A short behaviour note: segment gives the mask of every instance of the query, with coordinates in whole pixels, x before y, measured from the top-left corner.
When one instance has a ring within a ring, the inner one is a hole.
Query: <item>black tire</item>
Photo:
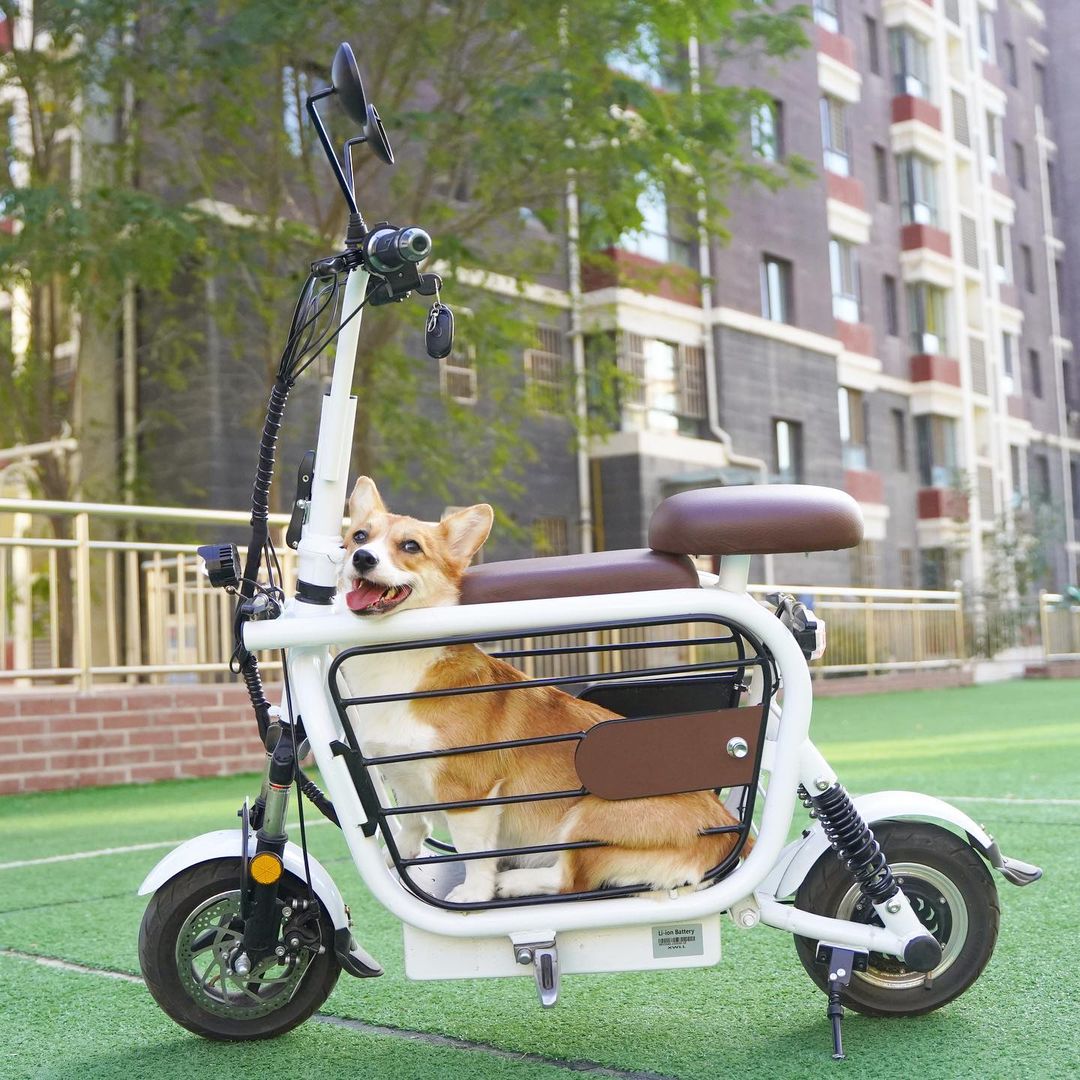
[[[943,946],[942,962],[930,975],[929,989],[922,973],[910,971],[898,958],[877,953],[869,954],[867,972],[855,972],[842,1001],[846,1006],[870,1016],[913,1016],[933,1011],[960,995],[977,979],[989,961],[997,939],[1000,911],[995,884],[984,861],[964,839],[937,825],[912,821],[887,821],[874,825],[874,832],[901,887],[920,918]],[[882,925],[871,907],[862,897],[849,872],[831,849],[820,856],[796,894],[795,907],[814,913]],[[795,946],[804,968],[822,991],[827,989],[827,968],[815,963],[816,941],[795,935]]]
[[[161,1008],[180,1025],[201,1036],[219,1040],[273,1039],[303,1022],[326,1000],[336,983],[341,969],[333,949],[333,928],[324,913],[320,916],[319,931],[324,952],[305,954],[310,958],[304,967],[267,967],[264,974],[258,968],[244,987],[237,982],[223,992],[208,983],[218,980],[224,985],[219,963],[216,974],[207,978],[217,955],[242,933],[242,923],[229,912],[237,912],[241,867],[239,859],[221,859],[194,866],[176,875],[153,895],[140,926],[139,947],[140,964],[148,989]],[[279,894],[283,900],[306,897],[306,884],[287,872],[282,880]],[[203,943],[211,931],[215,937],[212,943]],[[182,962],[178,953],[192,949]],[[197,970],[206,961],[204,972]]]

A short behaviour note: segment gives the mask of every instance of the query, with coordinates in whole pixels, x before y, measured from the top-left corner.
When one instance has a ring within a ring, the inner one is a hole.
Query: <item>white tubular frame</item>
[[[880,911],[885,929],[815,916],[777,903],[776,896],[756,892],[782,855],[800,783],[813,792],[836,777],[808,738],[813,693],[808,667],[794,638],[775,616],[745,593],[750,558],[737,556],[723,559],[717,588],[657,591],[415,610],[361,620],[347,612],[335,614],[331,607],[290,600],[281,618],[244,625],[243,642],[250,651],[285,648],[293,705],[299,713],[354,862],[366,886],[391,913],[414,927],[448,937],[502,936],[541,927],[547,932],[664,923],[706,917],[754,897],[764,922],[809,937],[902,956],[907,941],[926,933],[900,892],[900,912]],[[692,620],[694,616],[716,616],[750,632],[771,652],[783,684],[783,708],[770,721],[762,757],[771,774],[753,850],[732,872],[711,887],[672,898],[626,897],[456,912],[425,903],[403,885],[396,872],[386,866],[378,834],[366,837],[361,830],[367,819],[343,758],[333,755],[329,744],[345,737],[327,682],[333,649],[459,637],[512,636],[595,625],[599,619],[612,622],[659,618]],[[299,548],[301,579],[319,585],[336,585],[340,561],[340,520],[346,496],[350,438],[355,410],[351,387],[360,320],[359,312],[339,335],[331,390],[322,413],[310,513]],[[351,312],[365,295],[368,274],[354,270],[347,281],[343,314]]]

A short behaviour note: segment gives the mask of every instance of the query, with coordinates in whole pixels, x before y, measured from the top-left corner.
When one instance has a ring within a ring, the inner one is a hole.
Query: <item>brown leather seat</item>
[[[680,588],[698,588],[700,583],[694,564],[685,554],[676,555],[641,549],[528,559],[483,564],[468,568],[462,583],[461,604],[491,603],[520,600]]]
[[[758,485],[690,490],[668,498],[654,511],[649,528],[649,545],[657,551],[693,555],[756,555],[843,549],[856,546],[863,538],[863,519],[858,505],[850,495],[837,489],[806,485]]]

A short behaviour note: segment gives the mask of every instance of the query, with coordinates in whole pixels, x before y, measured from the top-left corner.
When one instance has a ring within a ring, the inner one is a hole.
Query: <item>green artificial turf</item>
[[[311,850],[329,867],[352,909],[357,937],[388,969],[380,980],[358,981],[343,977],[322,1011],[371,1023],[445,1034],[511,1050],[693,1080],[720,1076],[802,1078],[832,1067],[860,1077],[1064,1077],[1080,1075],[1074,952],[1080,923],[1074,894],[1080,875],[1080,682],[1032,681],[962,689],[820,700],[815,707],[814,739],[852,792],[902,788],[965,799],[957,804],[992,831],[1005,853],[1044,866],[1044,880],[1020,890],[995,875],[1003,905],[998,949],[987,971],[963,997],[928,1017],[887,1021],[850,1016],[845,1022],[848,1062],[832,1064],[823,998],[801,969],[789,936],[764,927],[748,934],[724,924],[724,959],[714,970],[566,978],[558,1007],[541,1012],[530,979],[410,984],[403,976],[400,925],[366,895],[332,826],[311,829]],[[203,1043],[172,1025],[138,986],[38,967],[29,961],[1,957],[3,1035],[15,1021],[18,1039],[0,1041],[0,1077],[53,1074],[4,1071],[4,1047],[37,1041],[56,1057],[15,1058],[19,1068],[38,1067],[98,1076],[165,1077],[181,1051],[196,1069],[236,1076],[254,1075],[272,1047],[286,1047],[287,1072],[307,1076],[502,1076],[510,1063],[471,1051],[428,1047],[313,1023],[269,1047],[225,1047]],[[133,894],[144,874],[168,849],[153,850],[0,871],[0,947],[135,973],[137,929],[145,901]],[[0,798],[0,863],[75,851],[181,839],[202,831],[232,826],[237,805],[256,783],[251,777]],[[381,1048],[378,1068],[362,1066],[373,1045]],[[530,1061],[514,1067],[540,1073],[547,1067]]]

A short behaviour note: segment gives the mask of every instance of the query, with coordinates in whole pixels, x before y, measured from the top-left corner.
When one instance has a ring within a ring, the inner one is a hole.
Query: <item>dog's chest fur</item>
[[[361,746],[366,756],[376,757],[426,751],[436,749],[436,731],[432,726],[418,719],[410,701],[402,700],[353,706],[350,710]],[[429,667],[443,656],[443,649],[427,649],[384,653],[354,658],[348,664],[346,672],[350,696],[361,697],[414,693],[421,684]],[[381,769],[401,801],[427,801],[432,790],[434,765],[429,761],[383,765]]]

